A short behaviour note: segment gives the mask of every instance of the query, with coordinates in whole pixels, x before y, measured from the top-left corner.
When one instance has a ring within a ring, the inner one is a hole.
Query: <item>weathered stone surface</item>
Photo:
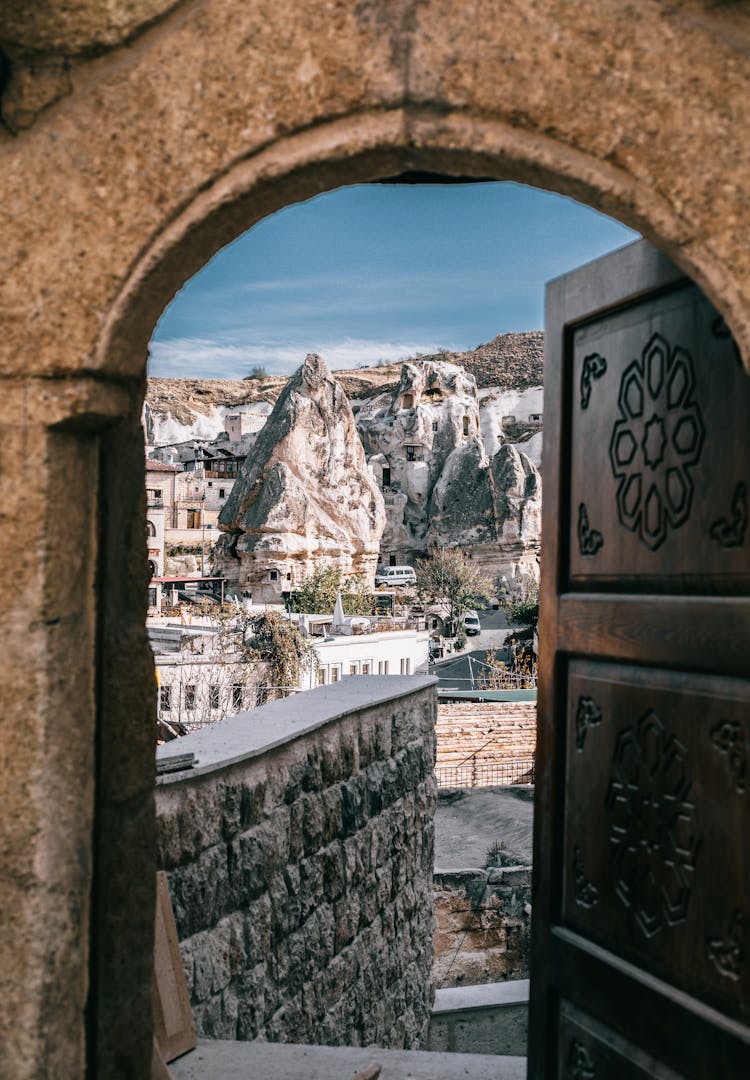
[[[181,0],[68,0],[62,5],[54,0],[35,0],[34,4],[14,3],[3,4],[0,10],[0,41],[5,49],[14,54],[45,54],[74,55],[117,46],[178,4]]]
[[[166,869],[196,1024],[201,1035],[218,1038],[413,1047],[425,1044],[431,1001],[433,818],[437,801],[434,777],[434,692],[430,690],[354,713],[259,758],[157,787],[157,824],[160,866]],[[237,808],[247,802],[259,810],[239,822]],[[256,797],[263,790],[262,809]]]
[[[400,563],[425,555],[431,547],[460,547],[490,579],[499,574],[512,578],[520,574],[536,576],[541,524],[541,479],[535,464],[512,446],[504,444],[489,457],[481,431],[480,406],[474,377],[458,366],[440,359],[403,364],[399,386],[364,405],[356,421],[371,467],[385,488],[386,525],[382,545],[383,562],[391,555]]]
[[[443,987],[487,983],[528,977],[530,938],[530,918],[527,907],[531,900],[531,868],[527,866],[474,870],[436,871],[434,881],[435,913],[435,952],[434,975],[436,987]]]
[[[747,177],[750,166],[750,13],[744,4],[707,4],[701,0],[643,0],[636,10],[615,0],[484,0],[476,6],[436,0],[413,4],[338,0],[326,5],[279,0],[204,0],[184,5],[120,50],[88,58],[85,53],[108,19],[101,4],[85,4],[98,21],[72,71],[72,93],[45,109],[17,136],[0,130],[0,282],[3,445],[9,460],[25,460],[55,426],[79,446],[69,461],[97,454],[119,472],[108,533],[95,493],[94,472],[45,451],[23,490],[7,475],[4,578],[7,644],[1,654],[4,710],[3,837],[10,866],[0,896],[7,925],[2,961],[4,1014],[0,1028],[7,1072],[17,1077],[76,1076],[86,1047],[86,986],[95,985],[89,1005],[113,1037],[105,1056],[122,1073],[120,1052],[148,1061],[151,1034],[143,1012],[149,996],[151,839],[146,792],[125,779],[142,772],[154,708],[137,565],[145,559],[142,462],[106,439],[106,426],[130,415],[130,389],[144,377],[148,340],[167,301],[218,249],[268,213],[329,188],[419,170],[531,182],[587,202],[639,229],[702,286],[726,318],[747,361],[750,357],[750,238]],[[91,799],[95,742],[102,733],[111,744],[111,762],[124,773],[121,795],[96,822]],[[93,839],[126,869],[90,923]],[[4,4],[2,13],[27,19],[30,43],[63,25],[59,4]],[[88,970],[88,943],[118,943],[105,985]],[[65,1000],[47,997],[53,969]],[[0,42],[9,52],[17,33],[1,32]],[[70,498],[70,478],[86,484]],[[132,815],[128,789],[140,806]]]
[[[238,590],[251,592],[254,603],[278,599],[283,591],[293,589],[316,570],[330,564],[341,568],[345,574],[359,574],[373,581],[384,523],[383,498],[368,470],[349,403],[321,358],[311,353],[285,387],[245,463],[219,518],[223,534],[215,547],[215,568]]]
[[[508,444],[503,444],[488,463],[479,439],[474,439],[462,447],[457,448],[449,458],[433,492],[430,520],[430,541],[437,546],[459,546],[472,558],[475,568],[482,570],[490,579],[499,574],[511,579],[521,576],[537,577],[541,526],[541,478],[538,470],[525,454]]]

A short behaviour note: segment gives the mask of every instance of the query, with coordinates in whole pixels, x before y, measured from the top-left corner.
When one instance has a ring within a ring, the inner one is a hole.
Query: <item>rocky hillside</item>
[[[458,365],[474,376],[478,388],[496,387],[502,390],[522,390],[543,385],[544,337],[543,331],[526,331],[528,332],[499,334],[489,342],[464,352],[447,352],[420,358],[427,360],[444,360]]]
[[[256,402],[274,403],[288,380],[280,375],[262,379],[229,380],[154,378],[148,380],[147,413],[154,417],[170,417],[179,424],[189,426],[197,419],[214,417],[218,409],[228,410]],[[419,359],[445,361],[457,364],[473,375],[479,388],[496,387],[502,390],[522,390],[543,384],[543,331],[501,334],[472,350],[456,353],[446,352]],[[401,376],[401,363],[354,370],[337,370],[334,375],[349,399],[365,398],[396,388]]]

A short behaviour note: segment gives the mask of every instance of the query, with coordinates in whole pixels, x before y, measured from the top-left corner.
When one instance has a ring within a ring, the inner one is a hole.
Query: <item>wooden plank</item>
[[[157,899],[155,923],[153,999],[154,1037],[163,1061],[168,1063],[196,1046],[196,1036],[168,886],[166,873],[161,871],[156,874]]]
[[[750,599],[736,597],[659,597],[658,605],[651,596],[567,593],[560,596],[557,617],[558,639],[567,652],[624,660],[634,660],[642,657],[646,632],[650,661],[656,664],[703,670],[707,668],[726,674],[747,675],[750,662]]]

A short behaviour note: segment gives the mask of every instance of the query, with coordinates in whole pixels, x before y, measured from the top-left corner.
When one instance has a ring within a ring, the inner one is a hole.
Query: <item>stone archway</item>
[[[142,3],[115,27],[82,0],[90,20],[37,38],[0,19],[0,37],[13,61],[2,113],[13,127],[11,102],[23,104],[24,123],[0,134],[4,333],[0,345],[5,443],[9,458],[35,444],[41,460],[32,487],[7,494],[10,586],[4,658],[8,729],[3,832],[10,868],[0,896],[18,931],[3,942],[0,968],[8,982],[3,1034],[15,1075],[80,1075],[86,1053],[92,1073],[144,1075],[149,1048],[152,831],[150,659],[143,629],[146,602],[142,442],[138,427],[148,339],[156,318],[178,287],[224,244],[267,213],[331,187],[418,171],[453,176],[507,178],[560,190],[643,231],[701,285],[726,317],[745,356],[750,357],[750,213],[744,192],[749,161],[750,64],[747,59],[748,21],[740,12],[707,11],[698,0],[670,3],[650,0],[634,12],[619,4],[487,0],[478,10],[437,0],[345,1],[333,6],[214,0],[188,4]]]

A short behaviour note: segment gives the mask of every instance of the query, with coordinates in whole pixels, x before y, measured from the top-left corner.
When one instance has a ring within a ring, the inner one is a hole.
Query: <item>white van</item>
[[[377,573],[375,577],[375,586],[414,586],[417,582],[416,575],[414,569],[409,566],[403,565],[401,566],[390,566]]]

